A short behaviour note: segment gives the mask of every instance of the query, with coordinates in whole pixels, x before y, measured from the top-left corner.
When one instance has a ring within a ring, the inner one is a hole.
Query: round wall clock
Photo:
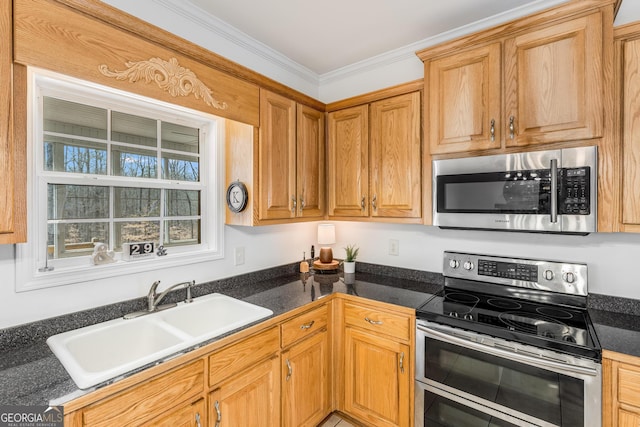
[[[246,186],[238,180],[233,182],[228,186],[226,196],[226,201],[229,209],[233,212],[238,213],[245,209],[248,201],[248,192]]]

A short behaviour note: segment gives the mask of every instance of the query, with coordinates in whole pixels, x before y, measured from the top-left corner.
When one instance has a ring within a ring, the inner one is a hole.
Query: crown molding
[[[410,44],[337,69],[320,75],[292,60],[284,55],[191,3],[178,0],[151,0],[155,3],[228,41],[239,48],[267,62],[289,74],[294,75],[319,88],[324,85],[377,69],[386,67],[397,62],[409,60],[416,57],[415,52],[447,41],[479,31],[564,3],[570,0],[539,0],[504,12]]]
[[[292,60],[286,56],[263,43],[255,39],[213,15],[189,2],[178,0],[151,0],[156,4],[165,8],[173,13],[183,17],[197,25],[226,40],[243,50],[268,62],[280,69],[316,86],[319,86],[319,75],[311,70]]]

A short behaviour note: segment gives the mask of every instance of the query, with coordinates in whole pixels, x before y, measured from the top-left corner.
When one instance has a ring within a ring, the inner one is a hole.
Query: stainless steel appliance
[[[597,219],[597,147],[580,147],[567,149],[441,160],[433,160],[433,224],[445,228],[471,228],[519,231],[584,234],[596,231]]]
[[[587,266],[583,264],[554,262],[450,252],[444,252],[445,288],[417,309],[415,407],[416,427],[540,426],[587,427],[601,426],[601,348],[586,308],[587,296]]]

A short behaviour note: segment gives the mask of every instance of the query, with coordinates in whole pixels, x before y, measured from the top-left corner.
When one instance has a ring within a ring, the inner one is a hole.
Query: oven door
[[[601,365],[594,361],[514,343],[430,322],[419,320],[417,324],[416,343],[416,427],[437,426],[473,427],[482,426],[556,426],[567,427],[582,426],[601,427]]]

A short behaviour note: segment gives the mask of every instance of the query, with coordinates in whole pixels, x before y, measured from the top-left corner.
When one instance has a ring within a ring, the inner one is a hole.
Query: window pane
[[[198,182],[199,180],[199,159],[194,157],[186,156],[181,156],[167,153],[162,155],[162,177],[165,179]]]
[[[90,174],[106,174],[107,164],[107,150],[105,144],[60,137],[49,136],[44,135],[44,170],[51,171]]]
[[[191,153],[199,153],[199,129],[165,122],[161,123],[162,148]]]
[[[165,216],[196,216],[200,215],[200,191],[194,190],[166,190],[165,203],[166,206],[165,211]]]
[[[109,187],[54,184],[48,184],[48,220],[54,220],[77,219],[86,219],[109,218]]]
[[[151,217],[156,217],[160,216],[160,199],[161,189],[137,188],[115,188],[114,212],[114,216],[118,218]]]
[[[45,132],[54,132],[72,135],[103,139],[107,139],[107,110],[99,108],[48,97],[44,97],[43,102],[44,113],[43,124],[43,128]]]
[[[191,244],[200,244],[200,220],[172,220],[170,221],[166,221],[165,234],[165,239],[164,246],[173,246]]]
[[[157,147],[157,121],[155,120],[133,115],[112,111],[112,124],[111,139],[114,141],[150,147]]]
[[[138,150],[114,146],[112,150],[112,163],[113,175],[120,176],[148,178],[157,178],[157,159],[154,151],[142,150]]]
[[[121,249],[123,243],[138,242],[144,242],[149,241],[159,243],[160,228],[159,221],[138,221],[136,222],[118,222],[114,224],[115,232],[115,245],[117,249]]]
[[[85,256],[93,253],[95,242],[109,243],[109,227],[108,223],[102,222],[92,222],[89,223],[48,224],[48,253],[54,258],[60,258],[78,256]]]

